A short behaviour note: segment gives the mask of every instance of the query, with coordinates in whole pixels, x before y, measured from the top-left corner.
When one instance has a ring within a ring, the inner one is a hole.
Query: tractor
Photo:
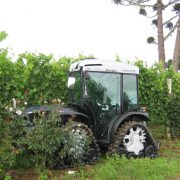
[[[156,143],[146,125],[150,120],[148,113],[144,109],[139,107],[138,77],[139,71],[138,67],[118,62],[112,61],[93,59],[85,59],[78,62],[71,63],[69,75],[67,84],[68,88],[68,100],[67,107],[56,107],[55,109],[59,111],[59,116],[64,123],[63,128],[71,121],[73,127],[69,130],[74,140],[72,146],[69,151],[71,151],[73,155],[73,161],[80,159],[86,163],[96,162],[100,154],[100,149],[106,149],[108,155],[117,154],[121,156],[123,155],[129,158],[133,158],[148,157],[152,158],[157,156],[158,144]],[[26,109],[25,114],[28,119],[32,121],[35,112],[40,110],[48,111],[54,109],[47,106],[36,107],[38,106]],[[85,147],[86,141],[90,142],[89,148]]]

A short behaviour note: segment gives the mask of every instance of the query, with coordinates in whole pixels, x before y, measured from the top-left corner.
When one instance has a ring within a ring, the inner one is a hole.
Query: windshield
[[[104,105],[108,105],[112,106],[116,105],[120,106],[120,76],[122,75],[113,73],[94,72],[88,72],[89,77],[86,82],[87,90],[88,95],[92,101],[96,101],[96,102]]]

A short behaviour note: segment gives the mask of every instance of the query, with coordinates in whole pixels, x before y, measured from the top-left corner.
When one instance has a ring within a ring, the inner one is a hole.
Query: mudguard
[[[148,113],[140,112],[130,112],[126,113],[122,115],[120,115],[115,118],[110,125],[108,132],[108,138],[110,141],[111,143],[113,139],[117,130],[121,123],[122,123],[130,119],[136,121],[136,120],[138,121],[142,120],[140,121],[146,122],[150,121],[150,119],[148,115]]]
[[[88,119],[88,115],[87,117],[85,114],[75,111],[77,110],[73,108],[69,108],[63,107],[59,105],[53,105],[51,106],[33,106],[24,110],[22,115],[28,119],[28,120],[32,121],[33,118],[37,115],[42,112],[48,113],[54,111],[55,111],[60,114],[59,115],[60,117],[67,116],[73,117],[80,116],[84,118]]]

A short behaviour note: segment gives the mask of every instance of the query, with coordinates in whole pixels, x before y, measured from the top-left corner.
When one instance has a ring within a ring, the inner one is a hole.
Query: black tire
[[[113,143],[109,146],[107,154],[111,156],[112,155],[117,154],[121,156],[124,155],[128,158],[134,158],[151,157],[155,157],[157,154],[157,150],[155,146],[154,141],[149,131],[145,125],[143,123],[139,122],[131,121],[127,121],[129,122],[126,122],[122,125],[118,129],[115,135],[115,137]]]
[[[57,153],[56,153],[54,161],[54,168],[63,168],[74,167],[87,164],[93,164],[98,160],[100,155],[100,151],[99,147],[91,130],[91,129],[88,128],[88,126],[82,123],[76,122],[68,122],[65,127],[67,129],[69,136],[71,142],[67,142],[64,144],[62,148],[65,148],[65,146],[69,148],[69,151],[67,155],[66,153],[63,159],[57,155],[59,154]]]

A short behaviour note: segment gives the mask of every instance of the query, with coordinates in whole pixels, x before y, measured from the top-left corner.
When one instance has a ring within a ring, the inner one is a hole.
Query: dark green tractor
[[[95,162],[99,155],[99,147],[106,148],[109,155],[115,154],[124,155],[129,158],[134,157],[156,157],[158,148],[151,134],[145,124],[150,120],[147,112],[145,112],[139,107],[138,94],[138,78],[139,70],[137,67],[115,62],[98,60],[96,59],[88,59],[73,63],[70,67],[70,72],[68,82],[69,95],[68,96],[68,107],[57,107],[64,125],[69,124],[69,121],[73,122],[72,128],[70,128],[69,132],[74,140],[70,151],[72,152],[74,161],[81,159],[85,161],[85,163]],[[26,111],[27,116],[30,120],[33,116],[34,109],[43,109],[48,111],[48,107],[42,107],[29,108]],[[89,148],[85,147],[86,141],[90,142]]]

